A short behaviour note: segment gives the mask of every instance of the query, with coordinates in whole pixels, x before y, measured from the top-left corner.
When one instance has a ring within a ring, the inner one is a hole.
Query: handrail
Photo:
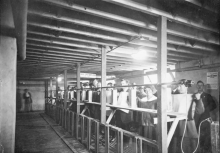
[[[117,106],[109,104],[106,103],[106,107],[110,107],[114,109],[124,109],[134,111],[146,113],[157,114],[157,110],[152,109],[140,108],[135,108],[127,107]],[[185,117],[188,115],[184,113],[172,112],[167,112],[167,115],[173,117]],[[86,100],[84,100],[84,102],[83,100],[81,104],[80,102],[80,105],[89,104],[97,105],[101,106],[101,103],[95,102],[89,102]],[[70,100],[70,102],[77,102],[74,100]]]
[[[155,83],[148,84],[134,85],[120,86],[113,86],[111,87],[107,86],[101,87],[87,88],[74,88],[74,90],[84,90],[84,89],[89,90],[99,89],[106,88],[106,89],[109,88],[117,88],[132,87],[137,87],[148,86],[152,85],[156,86],[169,85],[176,85],[180,83],[178,82],[167,82],[165,83],[159,83],[161,84]],[[73,91],[73,90],[69,90],[65,89],[67,90],[58,90],[61,91]],[[49,90],[52,91],[57,91],[55,90]]]
[[[146,138],[143,137],[139,135],[125,130],[115,126],[108,124],[103,124],[101,123],[97,120],[83,114],[78,114],[69,110],[63,108],[58,106],[47,103],[46,108],[46,114],[47,114],[57,122],[55,123],[60,123],[60,125],[74,136],[82,143],[85,144],[88,150],[91,150],[91,138],[92,138],[91,134],[92,122],[94,122],[96,130],[95,135],[95,151],[99,151],[99,146],[100,146],[99,142],[100,136],[99,138],[100,133],[99,132],[100,126],[105,126],[105,150],[109,152],[111,148],[110,147],[110,143],[109,139],[110,133],[110,129],[120,134],[120,136],[116,135],[116,137],[118,141],[116,149],[119,150],[123,150],[123,135],[125,135],[133,139],[135,144],[136,144],[136,148],[138,146],[142,148],[142,142],[146,142],[149,146],[153,148],[157,148],[158,146],[157,142],[153,140]],[[135,153],[137,153],[139,149],[136,149]],[[87,135],[88,139],[84,139]],[[87,133],[84,133],[86,129]],[[84,120],[87,124],[85,125]],[[78,135],[81,133],[81,136]]]
[[[111,104],[106,104],[106,107],[110,107],[118,109],[125,109],[133,111],[142,112],[148,113],[157,114],[157,110],[152,109],[140,108],[132,108],[119,106],[109,105]],[[173,112],[167,112],[167,115],[176,117],[179,116],[177,117],[181,116],[185,116],[188,114]],[[88,104],[101,105],[101,103],[93,102],[85,102],[85,104]]]

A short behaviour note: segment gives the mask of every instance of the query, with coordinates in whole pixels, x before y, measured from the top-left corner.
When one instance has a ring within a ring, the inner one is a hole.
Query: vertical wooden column
[[[157,45],[158,51],[157,64],[158,84],[163,83],[166,81],[167,65],[167,21],[166,17],[161,16],[159,17],[158,18],[158,28]],[[159,89],[158,92],[158,153],[166,153],[168,152],[167,145],[167,115],[166,108],[167,104],[166,99],[166,86],[164,85],[157,88]]]
[[[49,102],[48,101],[48,80],[45,80],[45,103]]]
[[[0,36],[0,142],[1,146],[4,150],[5,153],[14,153],[15,149],[15,135],[16,115],[16,77],[17,69],[16,65],[17,61],[17,49],[16,38],[9,37],[5,36]],[[10,21],[7,15],[5,18],[4,16],[7,13],[1,13],[5,11],[10,4],[8,6],[8,2],[4,0],[4,3],[0,2],[0,8],[1,12],[0,15],[1,21],[1,25],[4,18],[8,20],[9,23]]]
[[[68,108],[67,107],[67,70],[64,70],[64,109]]]
[[[77,89],[80,89],[80,63],[77,63]],[[77,90],[77,112],[79,115],[80,111],[80,90]]]
[[[51,76],[50,78],[50,94],[51,104],[52,102],[52,97],[53,99],[52,94],[53,93],[52,84],[53,82],[51,81],[53,81]]]
[[[105,87],[106,85],[106,66],[107,62],[105,61],[107,61],[106,56],[106,47],[102,47],[101,60],[101,83],[102,87]],[[106,88],[102,88],[101,93],[101,123],[104,124],[106,123]]]
[[[56,78],[56,100],[58,100],[58,75]]]

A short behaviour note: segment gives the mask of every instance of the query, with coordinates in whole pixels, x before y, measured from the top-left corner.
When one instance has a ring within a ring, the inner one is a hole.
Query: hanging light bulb
[[[145,50],[139,50],[138,52],[131,55],[132,57],[133,58],[139,60],[143,60],[147,58],[147,54]]]
[[[61,82],[62,80],[61,76],[60,78],[59,76],[57,79],[58,82]]]

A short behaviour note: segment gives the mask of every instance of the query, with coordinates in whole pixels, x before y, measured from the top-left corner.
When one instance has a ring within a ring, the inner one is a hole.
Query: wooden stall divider
[[[95,142],[95,152],[98,153],[99,151],[99,133],[100,123],[96,121],[95,122],[96,135],[95,139],[96,137]]]
[[[71,133],[71,126],[72,124],[71,125],[72,119],[71,120],[72,116],[72,114],[71,116],[72,111],[69,111],[69,125],[68,132]]]
[[[143,141],[142,143],[142,139],[139,139],[139,145],[140,151],[139,149],[140,153],[142,153],[143,150],[142,145]]]
[[[66,109],[64,107],[64,121],[63,128],[66,129]]]
[[[75,134],[74,132],[75,128],[75,123],[74,125],[75,121],[74,123],[75,119],[75,114],[76,113],[72,112],[72,126],[71,133],[73,137]]]
[[[90,152],[91,138],[91,119],[89,118],[87,118],[87,148]]]
[[[88,91],[88,101],[91,102],[92,102],[92,97],[93,91]]]
[[[62,116],[63,114],[62,121],[62,126],[64,129],[65,121],[65,109],[63,107],[62,111],[63,109]]]
[[[120,141],[120,153],[123,153],[123,149],[124,151],[123,146],[123,131],[119,131]]]
[[[78,129],[79,121],[79,114],[76,114],[76,138],[78,141],[79,137],[78,133],[79,131],[79,127]]]
[[[109,126],[107,125],[105,125],[105,153],[109,153],[109,135],[110,137],[109,132]]]
[[[137,137],[134,137],[135,147],[135,153],[138,153],[138,141]]]
[[[84,116],[80,115],[81,121],[81,128],[80,126],[81,130],[81,142],[84,143],[85,133],[84,135],[85,131],[85,127],[84,120]]]
[[[117,90],[112,90],[112,105],[117,105]]]

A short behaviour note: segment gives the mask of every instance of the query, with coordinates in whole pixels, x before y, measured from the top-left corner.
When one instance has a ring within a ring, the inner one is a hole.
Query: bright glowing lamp
[[[131,55],[132,57],[133,58],[138,60],[142,60],[146,59],[147,55],[146,51],[145,50],[142,50],[138,51],[138,52]]]
[[[60,78],[59,76],[57,79],[58,82],[61,82],[62,80],[61,76]]]

